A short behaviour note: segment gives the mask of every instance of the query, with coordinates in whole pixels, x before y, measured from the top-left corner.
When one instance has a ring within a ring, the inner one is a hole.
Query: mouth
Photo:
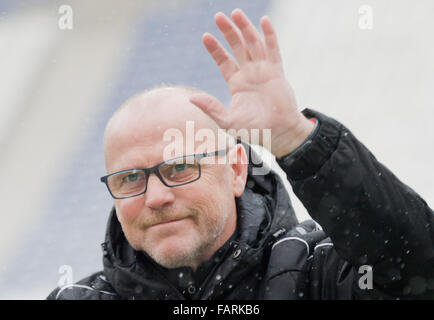
[[[178,218],[180,219],[175,219],[163,221],[155,224],[153,225],[152,226],[152,227],[166,225],[172,223],[173,223],[184,220],[185,219],[187,218]]]

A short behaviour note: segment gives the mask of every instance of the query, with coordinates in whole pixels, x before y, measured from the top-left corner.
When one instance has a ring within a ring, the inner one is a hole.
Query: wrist
[[[280,158],[293,152],[299,147],[310,137],[314,130],[317,124],[317,119],[307,119],[305,116],[301,114],[301,117],[296,126],[292,128],[281,134],[274,139],[272,143],[272,153],[276,158]]]

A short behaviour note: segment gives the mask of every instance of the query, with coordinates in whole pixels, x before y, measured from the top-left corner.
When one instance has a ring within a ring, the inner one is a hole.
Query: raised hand
[[[202,39],[206,48],[216,63],[227,83],[232,96],[229,108],[227,108],[213,96],[206,94],[198,94],[191,97],[190,101],[214,119],[219,126],[224,129],[271,129],[271,144],[270,151],[277,157],[288,154],[303,142],[313,129],[313,123],[307,120],[298,110],[294,93],[284,74],[277,38],[269,18],[265,16],[260,21],[261,27],[264,34],[264,40],[245,14],[239,8],[232,12],[232,21],[222,13],[216,13],[215,22],[233,51],[233,57],[215,37],[208,33],[204,34]]]

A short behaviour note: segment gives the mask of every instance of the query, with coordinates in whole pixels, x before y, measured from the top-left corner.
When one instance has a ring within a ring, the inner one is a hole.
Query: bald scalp
[[[153,112],[170,99],[176,97],[188,101],[190,97],[196,94],[205,93],[205,91],[192,87],[178,85],[174,86],[162,85],[157,87],[140,92],[127,99],[112,115],[106,125],[104,133],[104,149],[106,149],[107,141],[114,128],[119,125],[119,121],[125,120],[125,117],[133,116],[138,113],[142,114],[148,112]],[[206,118],[209,122],[209,128],[215,130],[219,129],[219,127],[213,119],[212,119],[197,107],[190,103],[191,109],[197,111],[197,116]],[[173,106],[174,111],[177,106]]]
[[[123,155],[130,150],[128,146],[132,143],[145,147],[153,147],[161,142],[165,141],[163,137],[174,129],[185,133],[188,125],[192,120],[195,131],[203,129],[210,130],[214,134],[207,135],[206,142],[210,146],[214,144],[209,150],[213,150],[222,140],[231,145],[235,144],[235,140],[217,125],[218,124],[198,107],[189,101],[194,94],[206,94],[205,92],[195,88],[182,86],[163,86],[141,92],[126,100],[112,116],[106,126],[104,134],[104,151],[107,171],[114,155]],[[186,141],[185,147],[190,144]],[[195,139],[192,143],[199,142]],[[183,139],[188,139],[186,135]]]
[[[145,90],[138,93],[127,99],[118,109],[112,116],[112,118],[118,113],[124,109],[134,106],[138,104],[155,103],[157,104],[163,102],[160,100],[168,97],[168,96],[177,94],[186,96],[188,98],[194,94],[207,93],[199,89],[193,87],[178,85],[174,86],[164,85],[160,85],[160,86]]]

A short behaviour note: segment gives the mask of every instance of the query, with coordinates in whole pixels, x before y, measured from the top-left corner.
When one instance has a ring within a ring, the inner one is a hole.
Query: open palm
[[[206,94],[199,94],[194,96],[189,100],[216,121],[219,126],[225,129],[271,129],[272,135],[272,145],[283,136],[289,137],[295,135],[303,118],[297,107],[294,93],[284,74],[276,35],[268,17],[262,17],[261,22],[261,27],[264,34],[264,40],[246,15],[241,10],[237,9],[232,12],[232,21],[222,13],[215,14],[215,22],[233,51],[232,56],[215,37],[207,33],[203,37],[203,42],[206,48],[213,58],[227,83],[232,96],[229,108],[227,108],[213,96]]]

